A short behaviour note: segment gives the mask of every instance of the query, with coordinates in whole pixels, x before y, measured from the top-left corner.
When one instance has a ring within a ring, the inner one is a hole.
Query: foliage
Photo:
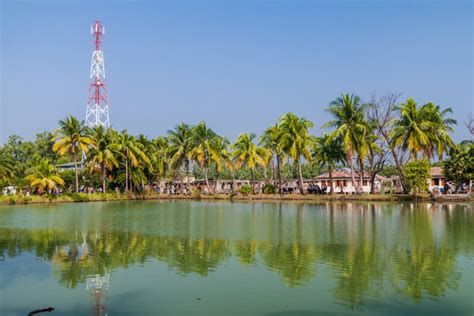
[[[277,188],[274,185],[270,184],[265,184],[265,186],[263,188],[263,193],[266,194],[275,194],[277,192]]]
[[[69,116],[67,119],[59,121],[59,128],[56,132],[56,141],[53,145],[52,148],[54,152],[58,152],[60,156],[69,155],[74,163],[75,177],[75,191],[79,192],[79,182],[77,165],[79,156],[83,153],[87,153],[90,147],[93,143],[93,139],[88,134],[88,130],[83,122],[79,122],[75,117]]]
[[[474,144],[466,144],[464,145],[460,145],[452,149],[450,152],[449,158],[443,162],[443,168],[444,174],[448,180],[450,180],[454,182],[457,188],[464,182],[468,184],[470,180],[474,179]]]
[[[301,166],[301,160],[303,157],[307,161],[311,161],[311,157],[310,146],[314,143],[314,139],[309,130],[315,125],[311,122],[303,117],[299,117],[292,113],[286,113],[285,115],[281,116],[278,123],[282,133],[281,140],[281,147],[288,157],[290,157],[296,166],[298,173],[298,182],[301,194],[304,194],[303,185],[303,178]]]
[[[0,186],[13,185],[20,191],[32,184],[26,177],[31,170],[38,165],[38,161],[47,159],[52,166],[82,159],[82,152],[87,152],[83,170],[74,169],[75,185],[70,171],[63,171],[60,176],[64,181],[65,192],[82,187],[95,191],[101,185],[104,192],[108,190],[130,191],[142,194],[155,183],[165,180],[189,179],[190,173],[196,178],[205,180],[208,191],[212,194],[216,188],[214,179],[251,179],[281,185],[282,181],[296,179],[302,192],[303,179],[313,178],[324,172],[346,163],[351,167],[351,177],[357,188],[354,176],[356,165],[360,171],[367,171],[373,180],[378,173],[387,176],[398,174],[405,192],[406,188],[403,165],[410,159],[415,160],[421,157],[429,160],[448,152],[458,155],[450,135],[456,121],[448,117],[452,111],[431,103],[419,106],[411,99],[397,106],[397,97],[389,97],[387,103],[373,101],[365,103],[356,95],[343,94],[330,103],[326,110],[332,115],[332,120],[322,126],[334,129],[318,138],[310,134],[313,122],[292,113],[283,114],[276,123],[268,127],[257,141],[254,134],[242,133],[232,146],[225,137],[219,135],[203,122],[194,125],[180,124],[163,136],[149,138],[144,135],[131,135],[125,130],[119,133],[112,128],[97,127],[93,129],[85,128],[84,123],[71,116],[59,122],[59,130],[37,134],[34,141],[27,141],[13,134],[0,149]],[[452,162],[444,164],[453,180],[468,173],[464,170],[470,161],[460,163]],[[473,144],[466,140],[463,144]]]
[[[430,158],[436,153],[441,158],[444,153],[454,146],[454,143],[449,135],[453,130],[451,126],[457,123],[455,120],[450,118],[446,118],[446,114],[452,113],[451,107],[441,111],[441,107],[430,102],[420,107],[419,108],[414,100],[409,98],[406,102],[395,108],[400,112],[400,116],[393,124],[391,136],[394,140],[392,146],[399,145],[410,152],[410,158],[415,161],[418,157],[418,153],[422,153],[424,158]]]
[[[49,160],[45,159],[37,162],[34,166],[27,170],[27,175],[25,178],[28,182],[31,188],[36,192],[40,194],[47,192],[51,192],[59,186],[64,185],[64,180],[58,175],[55,169],[54,165],[51,164]]]
[[[404,171],[409,191],[409,192],[413,193],[417,193],[426,192],[428,189],[428,181],[430,178],[429,170],[430,172],[430,165],[427,159],[423,159],[421,160],[417,160],[411,161],[404,166]]]
[[[252,190],[251,186],[250,186],[246,184],[245,184],[241,186],[238,191],[240,192],[238,193],[242,193],[240,194],[246,195],[250,194]]]
[[[233,153],[235,166],[239,169],[242,165],[246,165],[250,171],[252,184],[252,191],[255,195],[254,178],[254,173],[253,173],[257,166],[265,166],[268,156],[268,152],[265,148],[256,146],[254,143],[254,140],[256,136],[253,134],[244,133],[239,135],[236,141],[233,145],[234,152]]]

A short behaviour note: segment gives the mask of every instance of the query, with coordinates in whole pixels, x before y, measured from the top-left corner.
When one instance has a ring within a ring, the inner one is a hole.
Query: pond
[[[116,202],[15,206],[0,206],[0,316],[25,315],[32,310],[51,306],[56,309],[51,315],[315,315],[421,315],[472,315],[474,310],[474,212],[471,204],[357,203],[337,202],[315,204],[295,203],[247,203],[180,201],[154,202]]]

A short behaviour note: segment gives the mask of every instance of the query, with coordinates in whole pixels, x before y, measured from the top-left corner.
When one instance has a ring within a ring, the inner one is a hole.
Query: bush
[[[265,184],[265,186],[263,188],[263,193],[268,194],[275,194],[276,192],[277,191],[275,186],[271,184]]]
[[[241,186],[238,191],[242,194],[245,195],[246,195],[250,194],[251,190],[251,186],[246,184],[245,184]]]
[[[429,170],[430,172],[430,166],[428,160],[422,159],[424,160],[417,160],[407,163],[404,167],[405,178],[408,189],[410,193],[415,193],[426,192],[428,189],[428,181],[430,178]]]
[[[201,193],[200,189],[194,188],[191,191],[191,195],[192,199],[201,199]]]

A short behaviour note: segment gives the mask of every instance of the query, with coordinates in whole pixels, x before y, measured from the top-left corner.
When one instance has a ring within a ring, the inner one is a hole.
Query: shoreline
[[[226,201],[271,202],[319,202],[342,201],[377,202],[433,202],[437,203],[450,202],[474,202],[473,196],[463,195],[450,195],[434,197],[426,194],[417,196],[397,194],[375,195],[368,194],[354,195],[309,195],[289,194],[285,195],[273,194],[243,195],[239,194],[234,196],[227,194],[194,196],[188,195],[173,195],[155,194],[141,195],[108,193],[104,194],[98,193],[92,194],[78,193],[56,196],[24,196],[20,195],[4,196],[0,196],[0,205],[50,204],[73,203],[101,202],[112,201],[178,201],[182,200],[197,201]]]

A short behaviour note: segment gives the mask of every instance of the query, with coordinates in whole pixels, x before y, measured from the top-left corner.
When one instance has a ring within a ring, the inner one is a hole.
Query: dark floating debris
[[[47,312],[51,312],[56,309],[52,307],[47,307],[49,308],[37,309],[32,311],[27,315],[29,316],[40,313]]]

